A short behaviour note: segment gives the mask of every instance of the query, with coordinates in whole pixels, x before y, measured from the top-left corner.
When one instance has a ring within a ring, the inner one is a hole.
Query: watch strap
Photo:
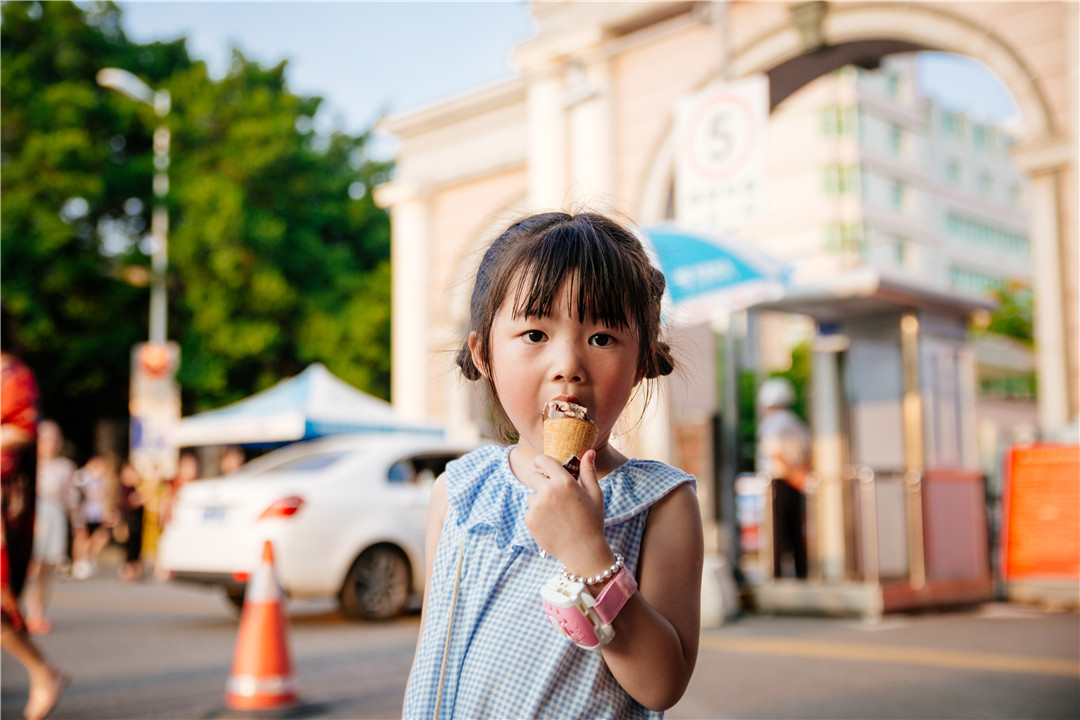
[[[606,624],[611,624],[624,605],[634,594],[638,588],[636,581],[633,575],[624,565],[612,578],[597,598],[594,609],[601,621]]]

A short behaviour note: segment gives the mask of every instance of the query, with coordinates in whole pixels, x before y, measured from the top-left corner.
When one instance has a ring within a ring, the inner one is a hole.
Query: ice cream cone
[[[544,420],[544,453],[556,459],[562,464],[566,464],[573,457],[580,459],[584,452],[593,447],[598,433],[598,427],[590,420],[567,417]]]

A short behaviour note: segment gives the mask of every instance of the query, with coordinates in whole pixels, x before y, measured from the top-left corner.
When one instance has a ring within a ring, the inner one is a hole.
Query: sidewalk
[[[1080,615],[1002,603],[991,603],[969,610],[887,616],[879,621],[811,617],[746,615],[718,629],[703,631],[696,673],[683,700],[666,715],[673,720],[716,718],[866,718],[1080,718]]]

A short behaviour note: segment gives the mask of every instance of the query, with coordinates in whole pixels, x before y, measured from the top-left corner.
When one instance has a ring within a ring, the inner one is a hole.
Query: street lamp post
[[[175,379],[179,361],[179,345],[167,341],[167,311],[166,278],[168,266],[168,235],[169,217],[165,199],[169,192],[170,132],[165,121],[171,109],[171,96],[167,90],[154,91],[136,76],[122,69],[106,68],[99,71],[96,78],[100,86],[118,91],[128,97],[153,107],[159,121],[153,136],[154,165],[153,192],[155,199],[151,223],[151,258],[152,272],[148,343],[137,344],[132,353],[132,370],[129,401],[131,424],[129,458],[141,475],[154,483],[175,476],[179,450],[173,438],[181,412],[180,391]]]
[[[162,344],[167,341],[167,312],[166,275],[168,267],[168,236],[169,216],[164,201],[169,189],[168,169],[170,162],[170,132],[164,121],[171,109],[171,96],[167,90],[154,91],[132,73],[118,68],[106,68],[99,71],[96,78],[100,86],[118,91],[128,97],[153,107],[160,121],[153,135],[154,165],[153,191],[155,200],[151,223],[151,254],[152,276],[149,324],[149,338],[151,343]]]

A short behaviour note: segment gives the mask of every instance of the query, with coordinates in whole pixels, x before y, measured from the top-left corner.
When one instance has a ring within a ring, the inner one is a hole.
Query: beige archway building
[[[1047,430],[1066,424],[1080,409],[1078,344],[1077,139],[1078,113],[1078,11],[1076,2],[681,2],[533,2],[537,34],[514,51],[520,77],[384,122],[384,128],[401,138],[396,180],[378,190],[378,201],[391,210],[393,225],[393,403],[405,415],[441,417],[462,428],[475,416],[470,397],[453,373],[452,353],[466,310],[469,277],[477,251],[499,224],[523,212],[580,205],[601,206],[646,224],[668,216],[674,169],[671,144],[674,103],[719,77],[733,79],[760,73],[769,75],[773,106],[813,78],[848,63],[870,63],[888,53],[928,49],[964,54],[987,65],[1011,92],[1022,114],[1014,157],[1030,179],[1031,238],[1036,284],[1040,424]]]
[[[1044,432],[1065,426],[1080,410],[1080,335],[1078,329],[1077,159],[1079,19],[1077,2],[767,2],[728,0],[724,2],[532,2],[537,34],[517,47],[512,58],[520,76],[382,123],[401,140],[395,181],[377,189],[377,200],[392,211],[393,255],[393,403],[404,416],[441,418],[453,430],[475,435],[485,431],[483,406],[455,369],[453,359],[468,311],[468,296],[480,249],[511,219],[528,212],[586,206],[618,212],[643,225],[672,218],[674,108],[681,99],[715,81],[768,75],[771,108],[814,79],[848,64],[873,67],[885,55],[920,50],[952,52],[976,59],[992,70],[1012,94],[1021,114],[1013,156],[1029,180],[1029,234],[1035,290],[1039,421]],[[643,431],[623,439],[631,453],[671,461],[704,478],[712,476],[708,420],[672,425],[670,405],[645,421]],[[693,376],[664,396],[671,403],[709,393],[699,383],[711,381],[711,372]]]

